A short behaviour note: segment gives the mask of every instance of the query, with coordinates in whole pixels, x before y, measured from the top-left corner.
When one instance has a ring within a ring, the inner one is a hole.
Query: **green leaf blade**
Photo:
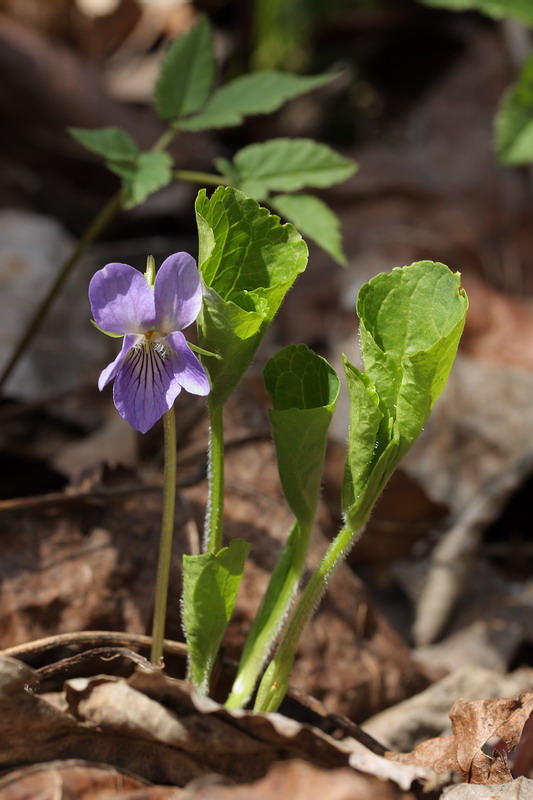
[[[197,23],[184,34],[173,42],[161,67],[160,73],[155,86],[154,99],[155,108],[161,118],[176,120],[184,115],[196,112],[206,103],[213,87],[215,72],[215,62],[212,30],[206,17],[201,17]]]
[[[357,310],[360,320],[360,341],[366,373],[362,374],[349,364],[345,364],[351,404],[349,444],[343,491],[343,508],[347,521],[354,529],[365,522],[380,492],[403,456],[421,433],[425,422],[446,382],[456,354],[465,319],[468,303],[464,290],[460,290],[460,275],[452,273],[444,264],[423,261],[376,276],[361,288],[357,303]]]
[[[133,162],[139,154],[139,148],[127,132],[116,126],[110,126],[105,128],[95,129],[86,129],[71,127],[68,130],[75,140],[91,151],[103,157],[108,161],[112,161]]]
[[[342,247],[342,242],[340,221],[336,214],[320,199],[311,195],[300,195],[278,195],[272,198],[269,202],[278,213],[293,224],[304,236],[309,238],[330,255],[340,266],[347,266],[347,259]]]
[[[523,66],[517,82],[505,96],[495,119],[495,146],[500,162],[507,166],[517,166],[533,162],[533,56],[531,54]]]
[[[302,76],[270,70],[241,76],[227,83],[215,92],[200,114],[183,121],[179,127],[184,130],[191,131],[237,126],[241,124],[245,117],[251,115],[271,113],[277,110],[287,101],[329,83],[335,75]]]
[[[475,10],[486,14],[496,19],[503,19],[509,17],[514,17],[529,25],[533,25],[533,7],[530,0],[421,0],[427,5],[435,7],[446,8],[453,11],[460,11]]]
[[[357,302],[357,312],[360,319],[361,346],[366,373],[373,382],[384,406],[393,418],[400,418],[393,410],[398,400],[400,389],[404,392],[417,378],[426,354],[430,354],[435,372],[434,380],[425,383],[416,405],[410,412],[406,406],[402,424],[407,429],[413,427],[406,418],[410,415],[423,423],[447,378],[464,324],[467,302],[464,291],[460,290],[460,276],[451,272],[446,266],[437,262],[422,261],[403,268],[396,268],[391,273],[378,275],[362,287]],[[455,350],[450,346],[449,341],[455,342]],[[441,360],[441,354],[446,354],[446,361]]]
[[[209,199],[204,189],[195,202],[199,234],[199,268],[204,286],[204,302],[198,321],[199,344],[202,348],[219,354],[221,359],[201,358],[209,373],[212,385],[210,403],[223,404],[248,366],[268,325],[278,309],[285,294],[307,264],[307,246],[292,224],[281,225],[278,217],[272,214],[234,188],[220,187]]]
[[[233,161],[234,178],[238,179],[237,188],[256,199],[263,199],[270,191],[291,192],[307,187],[324,188],[345,180],[354,174],[357,167],[353,161],[342,156],[324,144],[307,139],[298,139],[279,138],[247,146],[236,154]]]
[[[328,430],[339,393],[340,383],[335,372],[328,362],[303,345],[292,345],[283,349],[268,361],[264,371],[265,385],[273,403],[270,415],[281,483],[286,499],[302,528],[307,529],[313,522],[319,495],[323,471]]]
[[[149,151],[140,154],[133,165],[124,165],[113,162],[108,163],[108,167],[122,178],[125,190],[124,208],[130,209],[143,203],[150,195],[171,183],[173,162],[168,153]]]
[[[242,539],[235,539],[215,555],[208,553],[200,555],[183,557],[183,621],[188,646],[189,662],[188,668],[189,678],[201,694],[207,694],[211,672],[221,641],[234,608],[250,545]]]

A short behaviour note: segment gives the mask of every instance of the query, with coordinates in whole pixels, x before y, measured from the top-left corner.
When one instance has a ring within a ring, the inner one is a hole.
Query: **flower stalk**
[[[152,641],[150,659],[155,666],[160,665],[163,654],[163,648],[172,548],[175,512],[176,480],[177,459],[176,452],[176,427],[174,406],[163,415],[164,439],[164,485],[162,521],[155,593],[155,598],[152,631]]]

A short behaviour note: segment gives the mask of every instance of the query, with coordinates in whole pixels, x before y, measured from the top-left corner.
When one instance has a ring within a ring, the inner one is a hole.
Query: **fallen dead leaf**
[[[55,800],[59,797],[63,800],[103,800],[111,797],[115,800],[120,800],[135,790],[145,788],[146,792],[142,796],[147,800],[161,800],[165,797],[170,799],[169,788],[164,795],[152,793],[146,781],[134,776],[105,765],[95,765],[84,761],[72,759],[67,761],[58,761],[28,766],[8,773],[0,779],[0,797],[4,800]],[[140,800],[142,795],[136,795]]]
[[[463,665],[430,686],[425,690],[402,702],[381,712],[363,723],[362,728],[391,750],[406,752],[411,750],[418,744],[430,738],[448,735],[450,731],[449,710],[457,699],[469,700],[508,697],[515,697],[522,692],[533,689],[533,671],[521,669],[508,674],[474,665]]]
[[[518,778],[516,780],[496,786],[464,784],[446,788],[443,793],[442,800],[533,800],[533,781],[526,778]]]
[[[456,701],[450,712],[453,736],[427,740],[419,745],[409,754],[386,754],[390,759],[404,763],[430,766],[438,772],[449,770],[457,772],[461,780],[475,784],[501,784],[511,780],[512,776],[506,755],[516,749],[524,726],[533,708],[533,693],[527,691],[517,699],[507,699],[479,700],[466,702],[461,700]],[[491,747],[491,755],[487,754],[482,748]],[[491,746],[490,740],[495,740],[497,744]]]
[[[277,800],[281,798],[289,798],[293,800],[356,800],[414,800],[415,795],[410,792],[403,792],[392,785],[370,776],[358,774],[348,769],[321,770],[311,764],[298,761],[293,761],[286,764],[278,764],[272,767],[264,778],[246,786],[228,787],[200,787],[196,790],[187,787],[187,798],[194,800]]]
[[[517,776],[526,776],[530,777],[533,773],[533,714],[531,714],[527,720],[523,728],[520,740],[517,747],[513,765],[513,774]]]
[[[140,668],[127,680],[102,675],[91,678],[78,678],[67,682],[66,697],[56,695],[50,700],[36,694],[36,673],[16,659],[2,657],[0,664],[0,768],[7,770],[35,763],[83,757],[91,762],[125,770],[153,783],[185,786],[198,778],[200,785],[213,772],[239,784],[262,779],[274,764],[281,761],[303,760],[328,771],[342,770],[357,777],[361,786],[376,790],[376,777],[387,783],[383,799],[403,797],[398,791],[408,792],[414,782],[439,780],[431,767],[393,762],[373,753],[360,742],[348,736],[340,742],[315,727],[278,714],[257,714],[247,711],[228,711],[211,699],[197,696],[185,682],[170,678],[155,669]],[[341,780],[339,792],[326,795],[336,800],[345,796]],[[296,785],[300,793],[309,781]],[[318,800],[323,800],[323,791],[313,794]]]

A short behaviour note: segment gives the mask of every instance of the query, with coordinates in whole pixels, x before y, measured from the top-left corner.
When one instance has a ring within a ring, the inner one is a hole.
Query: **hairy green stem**
[[[237,674],[230,695],[224,705],[228,708],[241,708],[246,705],[254,689],[260,674],[287,615],[300,581],[308,549],[311,530],[311,524],[303,528],[296,522],[293,526],[286,544],[277,563],[259,610],[254,620],[242,654]]]
[[[162,521],[157,572],[152,630],[152,642],[150,659],[153,664],[158,665],[163,654],[163,650],[166,614],[174,525],[176,489],[176,427],[174,406],[163,415],[164,439],[164,480]]]
[[[121,192],[117,192],[106,204],[95,217],[83,233],[77,245],[69,257],[64,263],[60,271],[43,300],[28,323],[21,338],[17,344],[11,357],[0,376],[0,388],[4,385],[16,365],[29,346],[47,316],[49,311],[68,278],[73,268],[85,250],[107,226],[121,207]]]
[[[254,708],[255,711],[262,712],[276,711],[284,697],[288,688],[289,677],[295,658],[297,646],[305,626],[311,617],[325,590],[329,579],[334,570],[360,536],[361,528],[357,530],[345,525],[339,532],[328,548],[321,562],[303,591],[291,618],[285,629],[277,650],[264,675],[260,684]]]
[[[210,418],[210,425],[208,449],[208,496],[204,532],[204,552],[215,554],[221,549],[222,543],[223,514],[224,510],[224,451],[223,428],[223,406],[209,401],[208,403]]]

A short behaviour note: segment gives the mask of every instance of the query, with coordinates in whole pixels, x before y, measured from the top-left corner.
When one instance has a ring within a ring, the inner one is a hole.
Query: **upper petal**
[[[89,287],[89,296],[93,317],[98,326],[105,331],[121,334],[136,333],[145,333],[155,325],[155,308],[154,293],[142,273],[127,264],[117,263],[110,263],[96,273],[91,280]]]
[[[206,371],[197,357],[190,348],[184,336],[181,332],[175,332],[164,339],[163,341],[171,346],[172,350],[168,350],[168,354],[172,361],[172,365],[176,379],[179,381],[180,385],[190,393],[204,396],[208,394],[210,390],[210,383]]]
[[[170,409],[181,390],[181,386],[175,375],[171,357],[150,346],[143,346],[129,350],[117,374],[113,391],[114,403],[120,414],[137,430],[143,433],[149,430],[162,415]]]
[[[156,275],[154,286],[156,321],[156,329],[161,332],[168,333],[181,330],[191,324],[199,314],[202,301],[202,294],[199,274],[193,257],[183,251],[170,256],[164,261]]]
[[[136,334],[125,336],[123,342],[121,350],[113,362],[110,363],[101,373],[99,377],[98,386],[100,391],[115,377],[121,365],[128,353],[133,347],[142,337]]]

